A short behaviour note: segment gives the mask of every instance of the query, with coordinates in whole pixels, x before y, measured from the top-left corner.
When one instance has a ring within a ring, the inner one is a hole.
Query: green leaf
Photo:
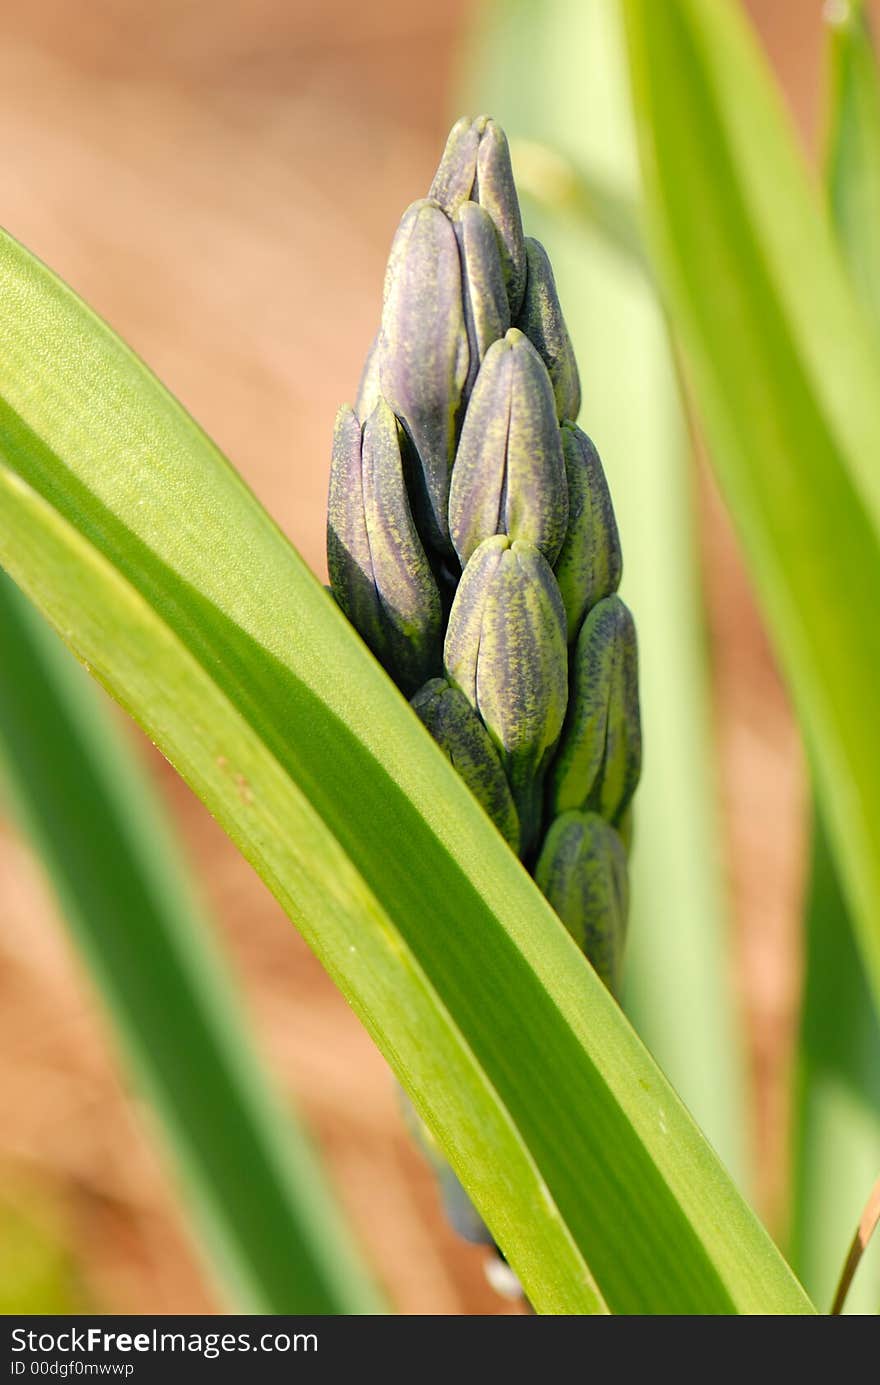
[[[307,1142],[269,1088],[249,1040],[234,993],[191,892],[178,853],[145,778],[88,679],[5,574],[0,571],[0,762],[23,825],[39,850],[77,942],[111,1014],[124,1049],[160,1117],[200,1221],[210,1266],[242,1312],[353,1314],[381,1312],[380,1303],[346,1237]]]
[[[709,5],[690,0],[672,6],[625,0],[631,68],[657,271],[675,330],[680,335],[701,418],[815,760],[818,788],[869,977],[880,1001],[880,739],[868,733],[876,718],[876,689],[880,671],[880,625],[875,610],[880,578],[880,353],[853,293],[768,72],[741,16],[725,0]]]
[[[34,1196],[15,1187],[0,1205],[0,1315],[7,1317],[41,1314],[62,1315],[82,1314],[95,1309],[78,1281],[76,1268],[61,1229],[41,1198],[36,1206]]]
[[[605,246],[630,265],[650,274],[650,264],[639,222],[638,208],[634,198],[619,188],[615,179],[602,175],[542,140],[525,137],[515,140],[511,151],[516,170],[516,181],[521,197],[533,200],[537,207],[559,217],[570,230],[580,227],[588,233],[600,232]],[[617,100],[622,94],[618,89],[623,72],[602,72],[602,77],[614,76],[608,85]],[[560,131],[568,148],[575,142],[588,143],[585,139],[576,140],[574,131]],[[592,63],[603,45],[592,41],[586,50]],[[551,111],[545,119],[548,132],[560,123]],[[630,137],[626,126],[613,131],[616,140]],[[509,66],[505,64],[498,75],[499,88],[503,86]],[[587,0],[588,4],[614,3],[614,0]],[[616,112],[618,119],[625,120],[626,107]],[[499,11],[499,23],[503,25],[508,17]],[[481,68],[485,72],[488,54],[482,60]],[[622,54],[615,52],[618,68]],[[475,84],[485,85],[484,81],[474,77]],[[540,71],[538,86],[546,78]],[[606,37],[615,37],[612,29]],[[505,104],[502,92],[498,98]]]
[[[877,242],[880,231],[880,86],[877,75],[877,65],[863,4],[858,0],[847,0],[839,18],[829,26],[828,56],[829,82],[826,146],[826,182],[831,212],[858,296],[880,332],[880,249]]]
[[[806,917],[806,971],[795,1081],[793,1139],[795,1175],[792,1191],[791,1242],[795,1265],[817,1302],[829,1305],[863,1205],[880,1167],[880,1028],[853,941],[852,924],[819,814],[814,808],[813,857]],[[829,31],[829,127],[825,175],[832,216],[853,281],[878,333],[880,322],[880,81],[862,6],[851,3]],[[874,1313],[880,1294],[880,1243],[872,1243],[846,1300],[849,1313]]]
[[[0,558],[92,670],[161,747],[262,875],[376,1039],[514,1267],[537,1310],[545,1312],[812,1312],[807,1298],[572,940],[450,765],[321,587],[215,449],[147,371],[75,297],[12,241],[0,248],[3,378],[0,417]]]
[[[828,1308],[852,1238],[880,1165],[880,1031],[853,940],[846,906],[821,822],[816,818],[806,935],[807,966],[795,1080],[794,1177],[792,1204],[791,1249],[793,1260],[817,1302]],[[880,1242],[873,1242],[860,1267],[846,1304],[849,1312],[875,1314],[880,1276]]]
[[[584,400],[579,422],[600,449],[624,542],[623,597],[634,613],[638,628],[645,762],[635,807],[631,918],[624,967],[624,1005],[636,1028],[740,1184],[746,1181],[747,1128],[741,1043],[732,991],[728,925],[716,804],[706,658],[692,500],[691,451],[665,324],[638,252],[639,176],[617,0],[506,0],[488,8],[472,47],[463,107],[494,112],[512,136],[517,179],[538,201],[525,204],[525,226],[551,250],[557,286],[581,368]]]

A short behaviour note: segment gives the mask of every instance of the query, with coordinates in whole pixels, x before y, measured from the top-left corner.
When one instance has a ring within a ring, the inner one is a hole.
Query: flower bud
[[[465,398],[469,398],[482,361],[490,346],[505,334],[510,325],[510,316],[494,224],[486,211],[475,202],[466,201],[457,210],[454,226],[461,254],[464,296],[464,308],[470,355],[468,375],[464,390]]]
[[[519,330],[513,329],[490,347],[481,366],[467,410],[455,462],[450,491],[450,533],[463,566],[481,542],[499,532],[534,545],[553,563],[563,542],[568,521],[568,497],[562,446],[548,373],[533,346]]]
[[[474,199],[476,177],[477,155],[482,133],[488,118],[480,116],[475,120],[465,116],[457,120],[449,134],[443,154],[429,190],[429,197],[435,200],[450,216],[454,216],[463,202]]]
[[[464,314],[459,249],[451,221],[434,201],[425,200],[413,204],[403,217],[393,243],[388,263],[379,347],[379,376],[382,394],[407,431],[419,460],[418,499],[430,542],[439,549],[449,551],[448,504],[450,474],[455,450],[463,388],[468,374],[469,350]]]
[[[628,858],[631,855],[634,835],[634,813],[633,808],[634,802],[632,798],[626,809],[618,817],[615,827]]]
[[[619,536],[611,498],[601,461],[591,440],[575,424],[565,423],[560,430],[567,480],[569,503],[568,528],[554,568],[567,613],[569,643],[576,638],[585,614],[600,600],[616,591],[621,578],[622,562]]]
[[[517,812],[498,752],[483,723],[463,693],[443,678],[435,678],[426,683],[411,700],[411,705],[434,739],[447,756],[515,853],[519,851],[519,825]]]
[[[495,1247],[495,1242],[485,1223],[471,1202],[468,1195],[451,1167],[444,1161],[439,1161],[437,1172],[444,1213],[453,1231],[464,1240],[474,1246]]]
[[[489,214],[496,229],[511,316],[514,320],[520,311],[526,280],[526,261],[520,210],[511,167],[508,143],[502,129],[489,117],[481,116],[472,121],[462,117],[453,128],[429,193],[452,217],[465,200],[477,201]]]
[[[520,818],[522,850],[528,851],[537,830],[544,768],[562,729],[568,693],[564,608],[551,570],[540,551],[528,543],[498,536],[484,540],[467,563],[450,612],[444,652],[447,674],[478,712],[500,752]]]
[[[547,833],[535,870],[536,883],[612,994],[618,991],[628,908],[628,884],[626,854],[617,832],[597,813],[570,811],[557,818]]]
[[[389,407],[381,400],[362,429],[352,409],[345,407],[338,413],[334,437],[328,516],[328,565],[333,593],[346,615],[395,681],[408,696],[439,668],[442,633],[442,612],[439,592],[411,515],[404,478],[398,424]]]
[[[615,826],[621,820],[638,782],[641,766],[641,735],[638,690],[636,629],[630,612],[617,595],[600,600],[584,621],[573,655],[569,707],[559,749],[550,773],[549,800],[553,812],[560,813],[570,809],[595,810]]]
[[[576,419],[582,401],[578,369],[572,345],[563,315],[549,258],[543,246],[534,238],[526,238],[527,278],[523,302],[516,324],[531,340],[547,368],[553,388],[559,422]]]
[[[380,354],[379,350],[380,334],[377,331],[363,366],[355,402],[354,410],[359,419],[367,419],[382,397],[380,378]]]

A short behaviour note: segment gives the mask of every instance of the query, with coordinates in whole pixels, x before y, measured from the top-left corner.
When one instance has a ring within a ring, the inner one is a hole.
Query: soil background
[[[427,185],[449,123],[451,86],[460,40],[475,5],[466,0],[428,6],[405,0],[215,0],[211,7],[170,0],[6,0],[0,23],[0,127],[5,131],[1,219],[125,337],[213,436],[313,567],[321,572],[329,437],[337,402],[352,392],[377,318],[384,262],[399,211]],[[101,1014],[29,851],[0,819],[0,1281],[22,1269],[9,1261],[30,1226],[50,1244],[73,1303],[107,1313],[193,1313],[223,1311],[187,1232],[185,1212],[146,1112],[120,1070]],[[257,1036],[282,1088],[294,1096],[317,1137],[335,1187],[392,1302],[405,1314],[494,1314],[512,1311],[485,1284],[481,1253],[459,1243],[438,1214],[431,1177],[406,1137],[385,1063],[268,893],[205,811],[156,754],[140,742],[244,985]],[[730,882],[737,926],[737,983],[748,1025],[762,1210],[776,1216],[784,1171],[785,1087],[800,973],[796,922],[803,860],[803,773],[796,734],[721,506],[704,476],[702,516]],[[749,7],[810,146],[815,145],[821,6],[811,0],[751,0]]]

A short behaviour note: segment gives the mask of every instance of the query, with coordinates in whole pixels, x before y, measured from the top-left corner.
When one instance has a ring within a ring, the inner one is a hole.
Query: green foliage
[[[829,1305],[855,1227],[880,1165],[880,1027],[854,943],[852,921],[818,811],[814,809],[813,857],[806,914],[806,961],[802,1020],[795,1076],[793,1142],[795,1174],[792,1190],[791,1247],[793,1262],[819,1304]],[[828,141],[825,156],[826,185],[832,216],[849,271],[875,331],[880,335],[880,243],[876,234],[880,219],[880,81],[862,5],[852,3],[829,31]],[[880,1293],[880,1243],[875,1238],[847,1296],[846,1312],[875,1314]]]
[[[57,1221],[45,1205],[36,1206],[34,1194],[6,1184],[6,1201],[0,1205],[0,1316],[83,1313],[93,1308],[80,1284],[76,1268]]]
[[[394,247],[382,332],[361,386],[376,428],[337,435],[374,525],[394,535],[404,510],[381,510],[377,477],[393,477],[402,502],[407,446],[375,405],[381,388],[424,457],[421,525],[430,531],[416,589],[402,591],[387,564],[372,610],[374,653],[391,668],[414,621],[424,632],[421,663],[401,681],[431,679],[415,710],[441,736],[439,749],[232,471],[146,371],[68,292],[10,241],[0,251],[5,374],[0,402],[0,560],[196,789],[281,900],[380,1045],[538,1310],[557,1313],[800,1313],[814,1310],[572,940],[448,763],[477,755],[473,721],[440,678],[437,609],[450,598],[436,553],[458,547],[471,566],[497,541],[470,520],[509,502],[504,484],[483,496],[478,464],[462,471],[452,534],[446,528],[456,413],[480,386],[464,361],[527,320],[552,378],[551,414],[576,397],[569,344],[541,246],[523,239],[499,128],[484,120],[457,125],[432,191],[450,215],[416,203]],[[828,837],[817,835],[801,1057],[795,1254],[823,1296],[849,1236],[876,1134],[876,1026],[865,981],[880,996],[880,742],[870,734],[880,652],[873,598],[880,582],[880,341],[869,319],[878,302],[880,100],[859,6],[833,41],[829,189],[845,262],[754,42],[729,0],[623,0],[653,274],[805,731]],[[571,335],[585,366],[585,415],[608,463],[629,565],[622,589],[642,632],[648,762],[635,847],[632,1006],[643,1031],[733,1165],[741,1169],[742,1110],[714,853],[705,707],[683,429],[672,364],[645,267],[614,4],[513,0],[487,21],[477,101],[517,134],[549,227]],[[596,869],[597,820],[577,800],[538,866],[565,915],[586,892],[622,927],[623,873]],[[484,660],[488,706],[504,678],[471,632],[477,601],[456,616],[457,652],[476,686]],[[531,510],[516,548],[549,573],[563,524]],[[594,575],[566,565],[565,601],[551,621],[561,651]],[[535,809],[518,781],[504,726],[491,726],[528,836]],[[514,842],[518,812],[486,775],[475,789]],[[626,679],[596,658],[597,709],[624,706]],[[502,231],[502,274],[496,274],[477,186]],[[403,347],[440,323],[418,351],[420,379],[404,368]],[[558,81],[561,46],[579,53],[578,82]],[[627,796],[626,754],[601,781]],[[539,655],[548,611],[528,615]],[[620,575],[611,547],[595,561]],[[860,951],[847,950],[846,913]]]
[[[633,82],[656,264],[665,300],[685,349],[687,369],[714,461],[740,534],[814,760],[819,792],[869,979],[880,999],[880,738],[864,735],[874,718],[880,651],[875,595],[880,577],[880,470],[875,463],[880,426],[880,353],[857,301],[776,92],[742,17],[726,0],[707,6],[693,0],[670,6],[625,0]]]
[[[858,296],[868,312],[876,330],[880,333],[880,252],[877,245],[877,229],[880,225],[880,87],[867,17],[861,0],[847,0],[842,16],[828,27],[828,101],[826,143],[826,182],[831,212]]]
[[[807,963],[795,1082],[794,1173],[790,1242],[792,1261],[824,1311],[830,1307],[835,1287],[863,1208],[880,1167],[880,1031],[852,936],[846,905],[821,823],[816,819],[806,930]],[[847,1301],[848,1312],[876,1314],[880,1263],[880,1242],[873,1243],[860,1267]]]
[[[0,426],[0,558],[97,677],[144,726],[261,873],[374,1035],[538,1308],[545,1312],[812,1312],[808,1300],[573,941],[443,755],[304,565],[218,453],[142,365],[64,287],[11,241],[0,250],[5,371]]]
[[[9,579],[0,570],[0,764],[24,829],[37,847],[77,943],[113,1021],[124,1052],[153,1105],[195,1211],[209,1267],[240,1312],[348,1314],[381,1311],[381,1305],[343,1231],[308,1144],[267,1083],[251,1045],[245,1020],[188,882],[175,843],[145,777],[87,677]]]

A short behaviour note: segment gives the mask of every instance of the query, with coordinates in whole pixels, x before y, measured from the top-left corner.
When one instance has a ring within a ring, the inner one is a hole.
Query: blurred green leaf
[[[633,897],[625,970],[625,1008],[648,1047],[683,1097],[734,1176],[745,1183],[747,1126],[741,1042],[731,990],[731,964],[716,802],[703,624],[694,528],[691,451],[665,325],[644,266],[639,217],[640,184],[617,0],[520,0],[488,6],[474,40],[462,106],[492,112],[512,135],[517,178],[534,200],[525,205],[526,229],[549,245],[561,299],[580,363],[584,397],[580,423],[597,443],[610,482],[624,550],[623,595],[635,613],[639,637],[645,761],[636,807]]]
[[[540,140],[520,138],[514,140],[511,153],[516,170],[517,187],[522,199],[532,199],[539,215],[543,212],[549,224],[560,227],[563,234],[580,228],[590,239],[598,231],[606,247],[650,276],[651,268],[641,229],[637,202],[613,182]],[[593,39],[587,50],[606,83],[614,74],[614,67],[596,61],[599,55],[611,63],[613,55]],[[617,137],[631,140],[631,132],[625,123],[626,111],[624,107],[617,112]],[[617,81],[611,83],[618,98],[626,96],[620,88],[622,54],[617,43]],[[504,73],[498,73],[499,99],[504,105]],[[586,0],[591,5],[613,5],[617,0]],[[492,85],[490,75],[482,81],[476,75],[473,80],[476,85]],[[609,30],[604,40],[614,39],[613,31]],[[567,145],[574,142],[569,131]],[[501,23],[507,23],[507,16],[502,14]],[[545,117],[548,129],[553,122]]]
[[[876,60],[864,7],[858,0],[846,0],[839,17],[828,27],[828,114],[826,140],[826,180],[831,212],[859,298],[870,315],[876,330],[880,332],[880,133],[880,92]]]
[[[0,1316],[43,1314],[76,1314],[94,1309],[94,1304],[88,1303],[78,1280],[76,1269],[59,1227],[44,1200],[39,1203],[22,1189],[10,1185],[4,1179],[4,1201],[0,1206]]]
[[[8,238],[1,243],[0,558],[97,677],[143,725],[256,867],[322,960],[386,1055],[538,1308],[545,1312],[812,1312],[807,1298],[573,941],[451,766],[312,575],[213,446],[131,353],[58,281]]]
[[[795,1085],[793,1142],[795,1173],[792,1195],[791,1244],[794,1263],[818,1304],[830,1305],[840,1271],[864,1203],[880,1168],[880,1028],[853,941],[852,924],[824,831],[816,813],[811,876],[806,916],[806,971]],[[880,335],[880,83],[863,8],[852,2],[829,31],[830,82],[826,182],[833,217],[845,257],[863,303]],[[864,1258],[847,1299],[848,1313],[875,1313],[880,1302],[880,1243],[873,1243]]]
[[[818,790],[876,1000],[880,998],[880,738],[871,735],[880,667],[880,625],[875,612],[880,572],[880,354],[852,290],[769,73],[740,13],[725,0],[709,5],[687,0],[672,6],[625,0],[633,86],[657,271],[675,330],[683,342],[689,373],[712,455],[744,546],[816,765]]]
[[[806,931],[807,967],[797,1062],[795,1096],[793,1215],[790,1240],[792,1259],[814,1298],[827,1311],[863,1206],[880,1169],[880,1031],[851,933],[846,907],[821,821],[816,820]],[[874,1241],[864,1257],[847,1300],[847,1312],[876,1314],[880,1284],[880,1242]]]
[[[353,1314],[381,1311],[380,1302],[350,1245],[307,1143],[267,1085],[227,978],[185,876],[178,851],[145,778],[83,672],[6,575],[0,571],[0,762],[23,825],[38,849],[76,939],[142,1085],[157,1110],[198,1214],[211,1267],[243,1312]]]

